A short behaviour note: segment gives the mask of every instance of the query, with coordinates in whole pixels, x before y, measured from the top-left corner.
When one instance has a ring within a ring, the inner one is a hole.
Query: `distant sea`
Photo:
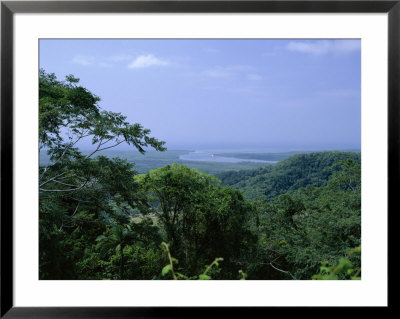
[[[247,159],[232,157],[226,157],[218,155],[216,155],[212,152],[204,151],[194,151],[187,154],[180,155],[179,158],[180,160],[193,161],[213,162],[228,163],[252,162],[263,163],[268,163],[273,164],[278,162],[276,161],[270,161],[255,159]]]

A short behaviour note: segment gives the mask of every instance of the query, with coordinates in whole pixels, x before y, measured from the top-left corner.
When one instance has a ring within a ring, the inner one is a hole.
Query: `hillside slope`
[[[326,185],[327,182],[334,170],[330,167],[337,162],[349,158],[361,163],[361,153],[357,152],[348,152],[331,151],[327,152],[318,152],[306,154],[297,154],[277,164],[256,169],[237,171],[239,172],[226,172],[218,174],[217,177],[221,179],[222,185],[228,185],[242,191],[245,197],[251,200],[260,199],[272,200],[278,196],[285,193],[294,191],[302,187],[306,187],[314,184],[318,186]]]

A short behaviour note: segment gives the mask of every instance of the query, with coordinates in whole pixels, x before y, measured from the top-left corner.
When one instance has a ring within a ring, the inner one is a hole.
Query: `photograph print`
[[[361,280],[361,39],[39,39],[39,46],[39,275],[39,280]]]

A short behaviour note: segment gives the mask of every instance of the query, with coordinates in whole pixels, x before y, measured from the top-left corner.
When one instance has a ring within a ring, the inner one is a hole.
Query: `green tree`
[[[292,193],[301,188],[314,185],[319,186],[325,186],[333,173],[341,169],[339,164],[335,167],[331,166],[343,160],[350,160],[359,164],[361,161],[361,154],[354,152],[336,152],[318,152],[306,154],[296,154],[274,165],[270,165],[257,169],[234,172],[229,172],[217,174],[217,177],[221,179],[223,185],[230,186],[236,189],[240,189],[246,198],[253,200],[259,199],[274,200],[281,195],[287,193]]]
[[[143,154],[149,146],[161,152],[165,150],[164,143],[149,135],[151,131],[143,128],[139,123],[130,124],[123,115],[101,109],[98,104],[100,99],[84,87],[79,86],[79,80],[71,75],[66,77],[66,81],[59,81],[54,74],[49,74],[40,69],[39,80],[39,151],[48,153],[51,163],[39,167],[40,267],[40,278],[45,279],[62,279],[76,273],[75,264],[88,246],[95,244],[96,238],[104,232],[106,223],[127,224],[134,209],[146,209],[147,204],[134,178],[136,174],[132,164],[118,158],[112,159],[97,155],[103,150],[109,149],[125,143]],[[77,148],[83,141],[90,141],[93,147],[92,151],[86,155]]]
[[[135,234],[134,234],[129,226],[124,227],[119,225],[114,225],[109,232],[105,235],[101,235],[96,239],[99,250],[104,254],[114,250],[120,257],[120,264],[119,279],[125,279],[124,274],[125,267],[124,252],[125,247],[129,245],[134,243],[137,239]]]
[[[171,251],[180,262],[179,267],[183,267],[188,275],[197,273],[202,267],[217,256],[224,258],[223,276],[237,275],[237,266],[234,262],[239,262],[244,254],[248,254],[256,237],[250,228],[250,221],[253,216],[250,204],[245,201],[239,191],[220,186],[218,180],[211,176],[175,163],[149,172],[141,178],[141,183],[150,193],[153,197],[154,210],[161,222],[166,235],[166,239],[171,245]]]
[[[194,169],[190,169],[183,165],[172,164],[172,166],[168,165],[159,169],[149,171],[142,180],[144,187],[152,195],[154,203],[160,207],[156,211],[165,228],[168,240],[174,249],[181,244],[182,239],[181,237],[182,233],[188,232],[195,222],[193,219],[197,217],[195,213],[196,206],[204,204],[202,195],[209,191],[218,180],[211,176],[200,172]]]
[[[324,186],[310,186],[306,188],[301,188],[290,194],[284,194],[277,198],[275,202],[263,203],[256,203],[260,218],[258,256],[256,261],[248,272],[249,278],[278,279],[310,279],[318,270],[323,260],[325,264],[334,265],[349,249],[361,245],[361,167],[357,161],[350,159],[338,161],[325,170],[330,171],[330,178]]]

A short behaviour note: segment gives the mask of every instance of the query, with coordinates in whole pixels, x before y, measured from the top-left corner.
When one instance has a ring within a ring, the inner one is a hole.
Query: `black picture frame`
[[[400,0],[390,1],[373,0],[337,1],[322,0],[294,1],[277,0],[241,1],[169,1],[164,1],[1,1],[1,221],[1,317],[12,318],[133,318],[137,317],[166,318],[184,317],[188,318],[208,312],[216,315],[226,313],[226,309],[222,307],[213,309],[206,307],[201,308],[183,307],[152,308],[138,307],[56,307],[36,307],[32,308],[14,307],[13,300],[13,172],[13,17],[15,13],[104,13],[135,12],[188,13],[240,12],[299,13],[388,13],[388,163],[388,218],[399,212],[398,195],[400,180],[399,164],[400,160],[400,35]],[[249,313],[245,307],[235,310],[235,314]],[[304,307],[295,309],[302,312],[307,311]],[[390,309],[391,302],[389,297],[388,304]]]

